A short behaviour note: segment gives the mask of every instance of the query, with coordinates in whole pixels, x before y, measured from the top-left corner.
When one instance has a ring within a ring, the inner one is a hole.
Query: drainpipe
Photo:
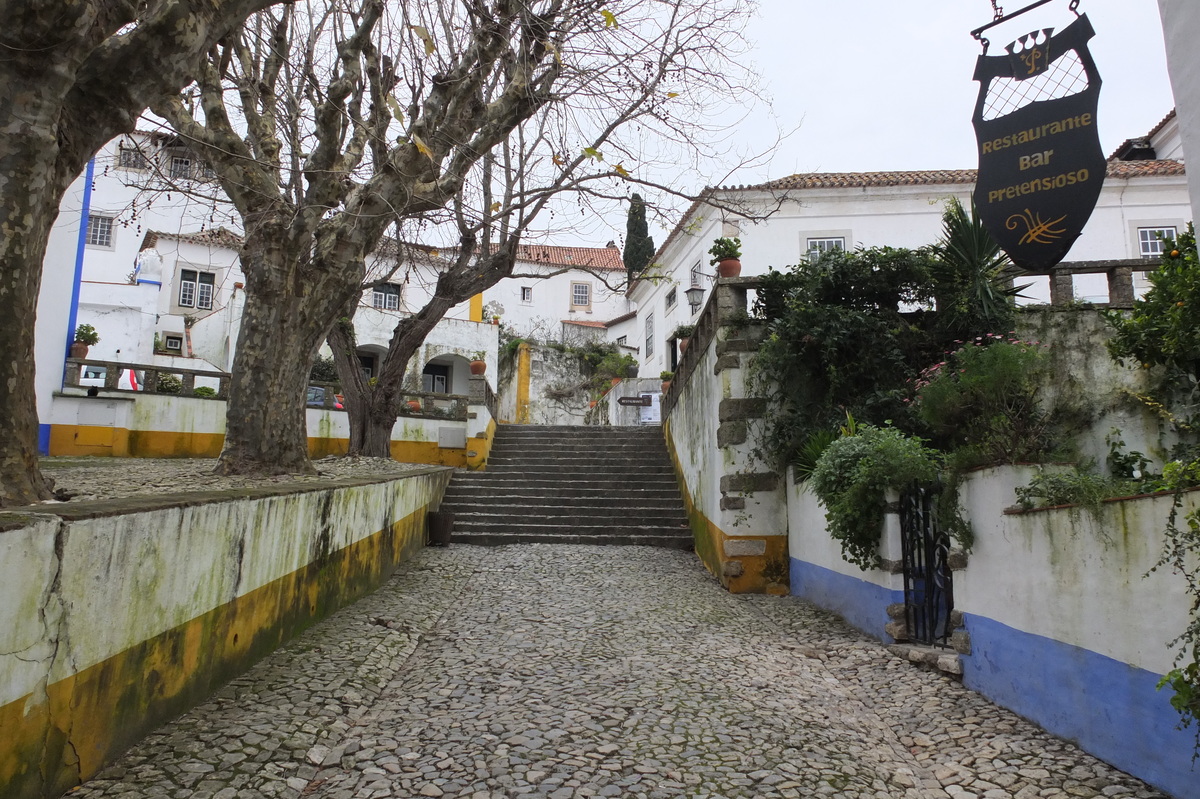
[[[74,340],[75,331],[77,324],[78,308],[87,235],[92,185],[94,177],[95,158],[93,157],[86,166],[84,191],[83,195],[75,267],[64,357],[64,362],[70,353],[70,348]]]

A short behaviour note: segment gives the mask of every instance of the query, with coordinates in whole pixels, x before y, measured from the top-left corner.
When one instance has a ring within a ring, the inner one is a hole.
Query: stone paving
[[[979,798],[1158,797],[1163,795],[975,695],[943,675],[911,665],[822,611],[792,598],[729,595],[719,588],[691,553],[646,548],[522,545],[492,549],[462,546],[425,550],[378,592],[323,622],[190,713],[156,732],[73,796],[196,799],[431,797],[490,799],[513,797],[930,797]]]

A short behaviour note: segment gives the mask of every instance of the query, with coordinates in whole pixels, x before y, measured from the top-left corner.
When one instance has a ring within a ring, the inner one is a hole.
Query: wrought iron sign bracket
[[[991,22],[971,31],[971,35],[977,40],[981,42],[985,54],[987,53],[990,43],[982,34],[986,31],[1003,23],[1049,3],[1054,0],[1038,0],[1006,16],[1001,9],[993,3],[997,11],[996,17]],[[1076,16],[1080,16],[1078,9],[1081,0],[1071,0],[1069,8]]]

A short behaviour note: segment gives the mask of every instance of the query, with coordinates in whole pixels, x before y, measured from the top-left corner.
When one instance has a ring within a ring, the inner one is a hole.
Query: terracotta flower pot
[[[718,277],[723,278],[738,277],[741,273],[741,261],[737,258],[721,259],[717,265],[717,271]]]
[[[663,381],[661,387],[662,393],[667,393],[671,384],[671,381]]]
[[[73,341],[69,349],[70,357],[77,359],[86,359],[89,351],[89,345],[79,341]]]
[[[486,361],[480,360],[472,360],[469,364],[469,370],[472,375],[483,375],[486,370]]]
[[[689,344],[689,338],[678,338],[679,350],[680,354],[685,352]]]
[[[410,410],[418,412],[422,410],[422,405],[420,401],[414,399],[407,401],[407,405]]]

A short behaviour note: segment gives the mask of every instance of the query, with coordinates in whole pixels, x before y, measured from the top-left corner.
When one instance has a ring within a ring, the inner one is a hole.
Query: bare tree
[[[567,190],[583,198],[622,198],[648,154],[643,134],[654,129],[662,143],[690,146],[700,140],[705,112],[749,83],[722,52],[736,45],[747,0],[396,0],[338,0],[319,11],[300,5],[259,14],[213,49],[200,65],[195,90],[153,107],[215,169],[222,187],[244,220],[245,238],[241,254],[247,297],[234,364],[225,445],[218,469],[225,472],[309,471],[304,420],[304,391],[309,367],[322,341],[362,290],[366,261],[390,226],[450,227],[457,257],[439,276],[429,303],[397,326],[377,385],[353,386],[357,369],[348,369],[348,406],[362,424],[355,436],[366,454],[385,454],[406,362],[447,310],[511,273],[519,238],[554,197]],[[334,352],[352,352],[342,340]]]
[[[34,332],[43,261],[50,231],[65,191],[100,147],[119,133],[132,130],[139,115],[155,98],[178,91],[192,77],[198,58],[235,25],[276,0],[230,0],[218,4],[207,0],[25,0],[0,4],[0,166],[0,303],[5,308],[0,324],[0,460],[0,507],[25,504],[49,497],[49,488],[37,465],[38,420],[34,396]]]

